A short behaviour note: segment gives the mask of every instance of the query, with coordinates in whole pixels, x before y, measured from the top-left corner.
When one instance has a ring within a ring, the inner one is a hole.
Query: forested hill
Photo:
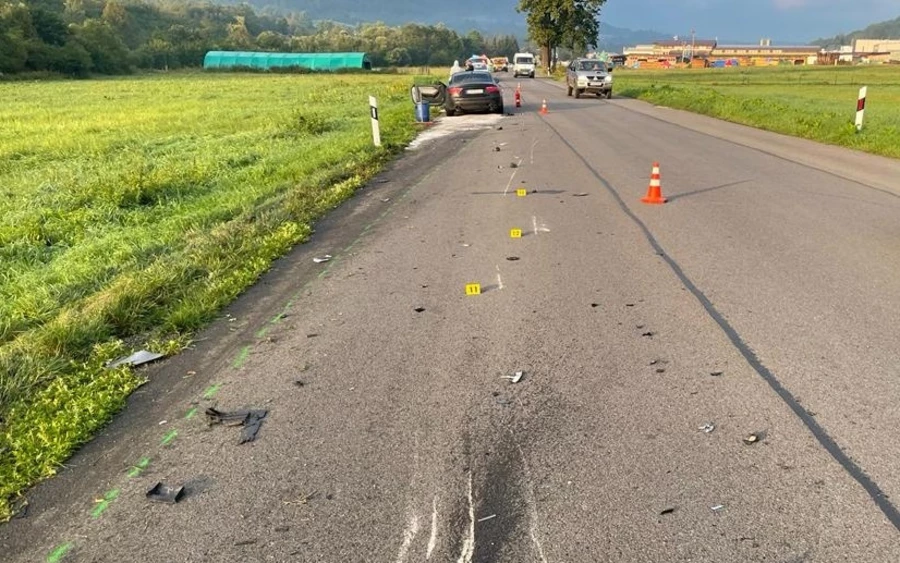
[[[272,9],[282,13],[302,12],[314,19],[324,19],[353,24],[367,22],[380,21],[393,25],[415,22],[434,23],[440,22],[453,29],[464,31],[475,29],[490,33],[515,34],[523,37],[525,33],[525,16],[515,11],[519,0],[383,0],[379,1],[341,0],[249,0],[252,5],[265,11]]]
[[[363,51],[368,53],[375,66],[406,65],[448,65],[473,53],[511,56],[519,47],[513,35],[485,37],[477,31],[463,35],[443,25],[428,26],[413,24],[397,26],[375,23],[348,26],[326,21],[314,22],[303,14],[276,15],[261,14],[248,5],[195,4],[176,0],[163,0],[150,3],[137,0],[0,0],[0,74],[47,71],[75,76],[127,73],[136,68],[166,69],[201,66],[205,54],[209,49],[311,52],[336,51]]]
[[[900,16],[898,18],[873,24],[862,30],[859,30],[829,38],[824,38],[813,41],[813,44],[825,47],[838,47],[844,45],[851,45],[853,40],[866,38],[873,39],[900,39]]]

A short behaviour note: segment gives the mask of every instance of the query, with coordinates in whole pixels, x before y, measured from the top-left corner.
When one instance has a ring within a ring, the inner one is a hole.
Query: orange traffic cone
[[[647,194],[641,201],[648,204],[662,204],[667,202],[667,199],[662,196],[660,180],[659,162],[653,164],[652,172]]]
[[[547,102],[545,98],[542,102],[542,106],[539,113],[543,115],[545,115],[548,113]]]
[[[521,96],[520,85],[518,85],[515,91],[515,107],[521,107]]]

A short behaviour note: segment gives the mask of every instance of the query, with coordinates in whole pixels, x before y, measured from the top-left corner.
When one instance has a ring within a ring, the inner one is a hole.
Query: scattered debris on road
[[[415,309],[414,307],[414,311],[418,313],[424,312],[426,309],[423,307],[416,307]]]
[[[305,386],[305,382],[302,380],[298,380],[300,379],[296,380],[292,383],[297,387],[301,387]]]
[[[714,371],[710,373],[710,376],[714,377],[718,377],[723,375],[724,372],[722,371]]]
[[[676,507],[668,507],[663,509],[660,513],[660,515],[666,515],[674,513],[676,511]]]
[[[319,334],[317,333],[309,333],[305,336],[307,336],[307,338],[314,338],[319,336]]]
[[[641,337],[648,337],[652,338],[654,335],[655,334],[651,331],[649,331],[642,333]]]
[[[494,152],[500,152],[501,150],[502,149],[498,146],[493,148]]]
[[[517,256],[510,256],[506,258],[506,260],[511,261],[517,261],[521,259]]]
[[[707,422],[699,427],[699,430],[701,430],[705,433],[710,433],[714,431],[716,427],[715,428],[715,424],[711,422]]]
[[[237,546],[241,546],[252,545],[257,543],[257,539],[246,539],[248,540],[243,540],[235,542],[234,545]]]
[[[524,371],[518,371],[513,375],[506,375],[502,376],[503,378],[508,379],[509,379],[511,383],[518,383],[522,378],[524,374]]]
[[[752,433],[743,438],[743,442],[747,445],[752,445],[757,443],[761,441],[764,437],[759,433]]]
[[[711,508],[712,511],[717,513],[725,508],[725,506],[720,504],[719,505],[713,506]]]
[[[257,434],[260,428],[262,420],[267,416],[267,410],[252,410],[248,409],[231,412],[227,412],[219,411],[213,408],[208,408],[205,412],[209,425],[222,424],[229,426],[243,426],[242,432],[237,444],[241,444],[255,440]]]
[[[164,357],[164,354],[155,353],[145,350],[141,350],[126,357],[108,363],[106,367],[111,369],[123,365],[129,365],[134,367],[157,360]]]
[[[573,197],[584,197],[589,195],[588,193],[584,192],[581,192],[573,194]]]
[[[184,495],[184,487],[180,486],[174,487],[165,485],[161,482],[157,482],[152,488],[147,491],[146,498],[151,501],[172,504],[179,502]]]
[[[512,162],[509,164],[509,168],[518,168],[518,164],[514,162]]]
[[[599,304],[597,303],[591,303],[591,307],[594,308],[600,307],[599,306]]]
[[[322,257],[314,257],[313,260],[316,263],[322,263],[330,261],[333,257],[327,254]]]
[[[480,523],[494,518],[498,515],[495,514],[494,514],[478,519],[477,522]]]

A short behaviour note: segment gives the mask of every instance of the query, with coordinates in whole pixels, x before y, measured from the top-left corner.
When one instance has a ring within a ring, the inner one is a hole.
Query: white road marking
[[[410,518],[407,527],[404,531],[403,540],[395,563],[404,563],[406,559],[409,548],[419,529],[418,517],[414,513],[410,512]]]
[[[516,175],[518,170],[518,166],[521,165],[522,159],[518,159],[517,168],[513,170],[513,171],[504,191],[504,195],[507,195],[508,192]]]
[[[533,216],[533,223],[534,233],[536,236],[538,235],[538,231],[537,220],[536,216]]]
[[[531,152],[531,156],[530,160],[531,164],[534,164],[534,154],[535,148],[539,141],[538,139],[535,139],[532,145]]]
[[[496,266],[497,272],[497,280],[499,289],[501,290],[505,289],[503,284],[499,267],[499,265]]]
[[[438,516],[437,505],[438,498],[436,495],[433,500],[432,526],[430,538],[428,544],[426,556],[426,560],[430,558],[436,545]]]
[[[456,563],[471,563],[474,554],[475,538],[475,524],[474,505],[472,483],[472,475],[469,471],[468,492],[467,496],[469,509],[469,525],[467,537],[464,540],[461,554]]]

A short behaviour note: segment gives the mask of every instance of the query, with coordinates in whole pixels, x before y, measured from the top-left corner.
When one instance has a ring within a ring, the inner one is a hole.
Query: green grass
[[[742,124],[900,159],[900,66],[860,67],[810,67],[771,67],[644,71],[621,68],[614,72],[617,94],[641,99],[658,105],[687,110]],[[868,86],[864,130],[858,133],[854,126],[858,90],[863,85]]]
[[[140,346],[171,353],[268,269],[271,261],[311,235],[313,222],[348,197],[414,136],[413,109],[408,96],[410,76],[210,74],[195,73],[90,81],[0,83],[0,256],[0,522],[11,515],[11,502],[28,486],[49,475],[122,406],[127,395],[142,382],[130,370],[103,370],[103,362]],[[368,102],[369,94],[379,98],[383,148],[372,146]]]

